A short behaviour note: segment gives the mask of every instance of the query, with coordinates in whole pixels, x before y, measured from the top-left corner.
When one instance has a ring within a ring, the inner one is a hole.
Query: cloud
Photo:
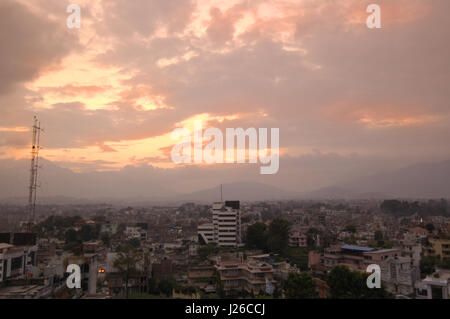
[[[34,14],[23,5],[17,2],[8,0],[5,0],[0,3],[0,19],[2,27],[0,29],[0,41],[2,48],[0,52],[0,68],[1,72],[0,85],[0,94],[5,94],[12,90],[14,85],[35,79],[44,71],[49,71],[53,68],[57,67],[62,58],[77,47],[77,38],[73,35],[65,28]]]
[[[78,35],[67,31],[61,19],[58,26],[53,18],[45,19],[21,5],[4,2],[1,6],[5,21],[13,27],[17,44],[7,47],[0,65],[10,76],[0,79],[0,102],[4,110],[0,127],[29,126],[33,111],[37,112],[47,132],[43,140],[47,148],[58,153],[67,148],[78,155],[72,159],[73,166],[83,153],[91,160],[90,169],[107,154],[112,162],[97,166],[101,169],[113,163],[134,163],[165,164],[169,145],[158,140],[147,141],[146,146],[154,146],[154,152],[134,154],[135,149],[116,145],[139,143],[147,139],[162,139],[179,124],[200,114],[215,116],[236,116],[221,122],[212,120],[209,124],[222,129],[229,127],[280,127],[282,149],[289,155],[295,157],[315,149],[344,156],[354,153],[382,158],[409,157],[419,160],[450,157],[447,139],[450,133],[447,84],[450,80],[450,46],[445,40],[449,37],[448,0],[437,0],[430,4],[417,0],[381,1],[383,29],[369,30],[365,25],[367,1],[271,1],[195,2],[183,0],[162,2],[113,0],[99,2],[93,7],[86,3],[85,29]],[[1,132],[0,143],[12,147],[24,146],[23,132]],[[70,52],[75,65],[68,65],[68,60],[54,72],[54,66]],[[11,43],[13,32],[0,32],[2,43]],[[8,12],[15,12],[27,22],[22,27]],[[39,8],[56,15],[55,6],[47,5]],[[49,76],[43,85],[36,79],[44,73]],[[77,36],[83,40],[74,53]],[[19,84],[27,81],[33,84],[23,88]],[[60,71],[65,76],[51,78]],[[10,65],[20,65],[17,72]]]

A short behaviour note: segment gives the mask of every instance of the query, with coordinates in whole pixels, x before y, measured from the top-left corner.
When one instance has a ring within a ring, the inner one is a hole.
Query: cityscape
[[[450,58],[450,1],[446,0],[69,0],[0,0],[0,302],[41,315],[53,312],[60,316],[79,306],[69,305],[61,313],[41,300],[78,300],[98,300],[134,316],[134,302],[141,303],[149,315],[159,309],[168,316],[275,316],[294,307],[289,315],[304,315],[303,306],[310,306],[314,312],[341,306],[348,316],[353,308],[346,302],[370,303],[365,312],[385,311],[385,302],[404,308],[401,300],[450,300]],[[38,300],[44,311],[21,305],[26,300]],[[373,300],[383,300],[383,306],[376,306]]]
[[[20,231],[27,217],[21,206],[2,205],[0,244],[1,277],[0,298],[150,298],[204,299],[229,298],[348,298],[448,299],[450,283],[450,219],[448,202],[444,200],[414,201],[382,200],[326,200],[247,202],[225,200],[207,205],[187,203],[178,206],[130,207],[121,208],[106,204],[92,205],[55,205],[37,206],[36,221],[30,233]],[[365,285],[368,274],[366,270],[369,264],[380,265],[382,286],[378,289],[369,289]],[[81,288],[69,289],[66,280],[70,274],[66,271],[69,264],[79,264],[81,269]]]

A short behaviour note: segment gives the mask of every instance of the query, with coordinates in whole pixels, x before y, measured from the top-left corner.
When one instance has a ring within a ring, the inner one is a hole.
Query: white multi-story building
[[[212,205],[213,224],[203,224],[198,226],[198,230],[199,242],[202,244],[215,243],[221,246],[230,246],[234,247],[241,243],[241,226],[240,203],[239,201],[228,201],[224,202],[217,202]]]
[[[394,294],[410,295],[414,294],[416,281],[420,280],[420,273],[419,268],[414,266],[411,257],[390,257],[382,262],[381,269],[381,279],[385,282],[388,291]]]
[[[10,244],[4,243],[0,243],[0,282],[6,281],[7,279],[21,277],[28,275],[32,273],[32,269],[36,264],[36,260],[37,246],[15,246]]]
[[[214,243],[214,225],[211,223],[206,223],[208,224],[204,224],[198,225],[198,240],[200,244],[205,244]]]
[[[127,238],[128,239],[132,239],[147,240],[147,231],[143,229],[140,227],[133,227],[127,226],[124,232],[124,233]]]
[[[442,269],[438,270],[433,274],[420,281],[416,282],[416,299],[450,299],[450,271]]]

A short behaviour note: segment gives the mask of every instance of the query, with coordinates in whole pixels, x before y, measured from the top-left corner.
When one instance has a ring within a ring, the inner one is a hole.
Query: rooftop
[[[376,250],[374,248],[358,246],[348,245],[344,245],[340,247],[342,248],[340,249],[350,250],[359,251],[368,252]]]

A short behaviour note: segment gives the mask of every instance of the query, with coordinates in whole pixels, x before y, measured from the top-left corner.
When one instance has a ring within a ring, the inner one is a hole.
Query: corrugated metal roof
[[[371,251],[375,250],[374,248],[366,247],[356,246],[348,245],[344,245],[340,247],[342,248],[341,249],[351,250],[362,251]]]

